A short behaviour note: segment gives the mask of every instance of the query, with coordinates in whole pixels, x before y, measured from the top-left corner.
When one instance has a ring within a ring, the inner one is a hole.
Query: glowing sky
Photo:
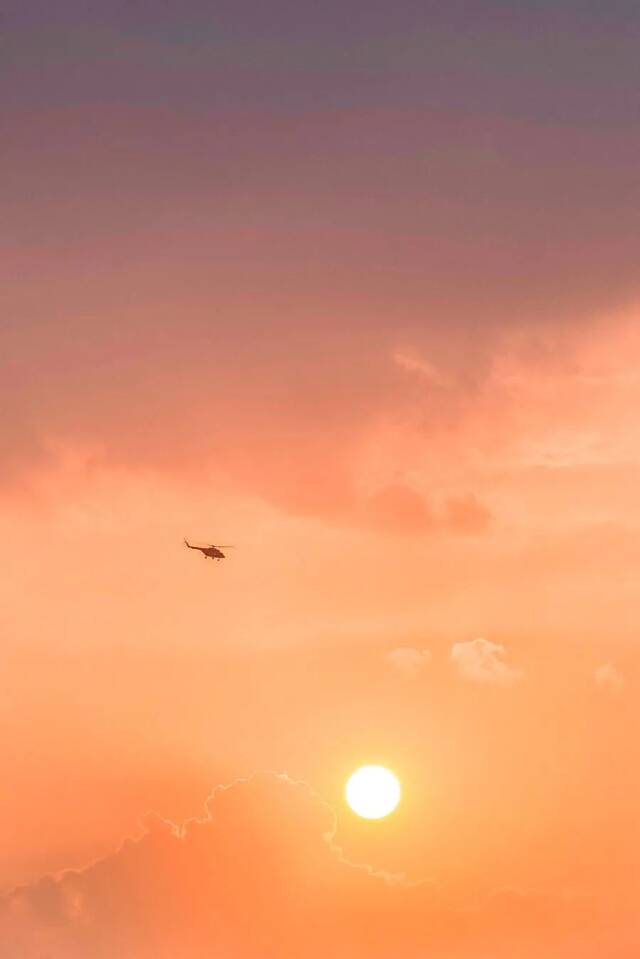
[[[640,590],[640,129],[638,125],[640,10],[636,2],[327,2],[7,0],[2,13],[1,83],[0,531],[5,559],[0,594],[0,951],[10,959],[190,959],[230,954],[239,959],[417,959],[634,959],[638,955]],[[387,821],[362,823],[344,810],[343,787],[351,770],[369,763],[390,766],[402,781],[403,803]],[[236,544],[228,560],[216,565],[182,547],[182,537]]]

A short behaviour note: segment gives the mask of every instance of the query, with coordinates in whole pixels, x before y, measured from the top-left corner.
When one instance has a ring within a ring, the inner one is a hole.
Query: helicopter
[[[184,542],[188,548],[198,550],[202,552],[205,558],[210,558],[218,560],[226,558],[224,552],[223,554],[222,549],[233,548],[227,544],[221,548],[211,544],[207,546],[195,546],[189,543],[185,537]]]

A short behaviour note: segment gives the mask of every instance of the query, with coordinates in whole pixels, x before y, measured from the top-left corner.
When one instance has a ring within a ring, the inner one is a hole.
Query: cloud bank
[[[200,959],[228,955],[244,959],[287,957],[362,959],[433,955],[482,959],[488,955],[534,957],[545,945],[567,943],[592,931],[587,903],[505,890],[492,895],[485,903],[463,908],[445,902],[434,883],[402,881],[348,861],[334,841],[335,817],[332,809],[304,785],[274,774],[260,774],[213,792],[205,816],[178,827],[152,814],[145,819],[143,836],[125,842],[118,852],[79,871],[70,871],[13,891],[0,902],[0,934],[11,959]]]

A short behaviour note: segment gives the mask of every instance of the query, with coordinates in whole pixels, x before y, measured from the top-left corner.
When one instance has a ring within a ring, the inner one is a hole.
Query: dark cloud
[[[408,2],[400,6],[355,0],[318,5],[278,0],[265,9],[256,0],[151,4],[144,2],[97,5],[65,0],[52,9],[42,2],[23,4],[10,0],[5,15],[7,34],[3,55],[23,82],[6,84],[5,96],[22,103],[100,100],[110,97],[144,103],[159,98],[175,107],[186,104],[261,105],[281,109],[400,104],[430,110],[453,108],[566,121],[612,123],[633,117],[633,97],[628,94],[638,77],[635,44],[639,21],[637,5],[621,0],[606,5],[574,2],[541,3],[494,0],[477,4]]]
[[[266,13],[259,4],[116,4],[108,10],[67,0],[52,11],[37,3],[10,10],[3,48],[11,129],[3,155],[3,318],[0,351],[7,359],[2,385],[2,474],[14,479],[43,459],[48,441],[96,445],[109,459],[135,466],[179,464],[186,471],[214,461],[239,484],[299,511],[342,514],[353,509],[352,451],[371,423],[384,414],[404,413],[408,386],[395,377],[390,357],[405,342],[428,357],[431,395],[421,407],[429,425],[452,421],[484,382],[505,336],[517,331],[549,338],[551,351],[570,355],[572,346],[553,331],[589,326],[594,316],[638,295],[638,136],[622,122],[634,108],[638,12],[624,5],[481,4],[332,5],[278,3]],[[483,513],[452,504],[452,526],[480,529]],[[413,506],[420,527],[429,526],[429,506]]]

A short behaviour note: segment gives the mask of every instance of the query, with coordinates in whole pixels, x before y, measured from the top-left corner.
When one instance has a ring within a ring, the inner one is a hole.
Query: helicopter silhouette
[[[205,558],[211,558],[219,561],[220,560],[226,558],[224,552],[223,554],[222,549],[233,548],[229,544],[221,548],[211,544],[207,546],[195,546],[189,543],[185,537],[184,542],[187,547],[191,549],[197,550],[202,552]]]

